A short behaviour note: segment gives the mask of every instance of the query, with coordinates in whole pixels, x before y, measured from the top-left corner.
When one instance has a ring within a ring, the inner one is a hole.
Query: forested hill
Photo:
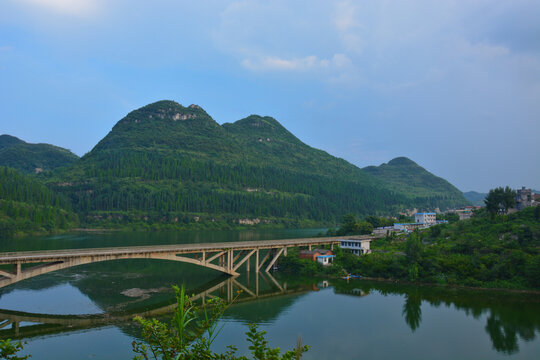
[[[78,217],[71,211],[71,207],[67,198],[56,194],[31,176],[23,174],[13,168],[0,167],[0,239],[8,238],[18,233],[29,233],[71,228],[78,223]]]
[[[444,179],[436,176],[406,157],[399,157],[379,166],[369,166],[361,169],[373,176],[385,186],[393,191],[403,194],[414,201],[422,202],[422,199],[435,198],[440,199],[441,206],[455,207],[464,205],[468,203],[461,191]]]
[[[464,192],[463,194],[466,199],[474,205],[477,206],[483,206],[485,205],[484,200],[488,194],[486,193],[481,193],[474,191],[470,191],[468,192]]]
[[[53,170],[59,167],[68,165],[78,160],[78,156],[66,149],[47,144],[33,144],[27,143],[13,136],[7,135],[0,135],[0,166],[6,166],[15,168],[25,173],[36,173]]]
[[[231,124],[219,125],[197,104],[186,107],[172,101],[160,101],[131,112],[114,126],[110,133],[95,146],[93,150],[71,166],[58,170],[48,182],[54,189],[70,197],[74,208],[88,220],[111,219],[122,222],[130,222],[139,220],[176,223],[205,220],[238,223],[240,218],[264,222],[283,222],[293,225],[306,221],[319,222],[334,222],[346,213],[367,214],[391,214],[406,208],[428,208],[453,206],[463,200],[462,196],[442,195],[439,188],[431,190],[426,183],[422,197],[413,197],[398,187],[392,188],[366,172],[347,162],[304,144],[273,118],[254,115]]]

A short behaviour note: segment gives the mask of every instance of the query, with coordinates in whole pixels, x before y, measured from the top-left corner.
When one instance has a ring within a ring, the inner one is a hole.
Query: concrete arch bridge
[[[85,264],[112,260],[141,258],[146,259],[156,259],[185,262],[213,269],[234,276],[238,275],[241,266],[245,264],[246,271],[250,271],[250,259],[254,257],[256,272],[263,271],[268,272],[276,262],[281,255],[286,256],[288,247],[306,247],[310,249],[314,246],[331,245],[339,244],[340,240],[355,239],[374,239],[373,235],[366,236],[332,237],[232,242],[167,245],[78,249],[18,252],[0,253],[0,265],[13,265],[13,271],[5,270],[0,270],[0,288],[16,283],[23,280],[47,273]]]

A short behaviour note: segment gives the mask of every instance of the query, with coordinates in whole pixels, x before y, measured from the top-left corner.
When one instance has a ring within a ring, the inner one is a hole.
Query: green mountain
[[[448,207],[460,202],[466,203],[460,192],[456,193],[450,184],[440,187],[437,181],[416,185],[417,194],[410,195],[407,188],[381,182],[379,178],[347,162],[304,144],[273,118],[253,115],[231,124],[218,125],[203,109],[196,105],[185,107],[173,101],[160,101],[131,112],[117,123],[109,133],[91,151],[69,167],[57,170],[49,180],[49,184],[57,191],[70,197],[75,210],[83,215],[87,222],[133,223],[138,221],[177,224],[198,222],[235,224],[244,222],[283,223],[290,226],[337,221],[346,213],[366,215],[395,213],[404,208],[420,207],[425,208]]]
[[[8,135],[0,135],[0,166],[6,166],[15,168],[25,173],[36,173],[53,170],[59,167],[68,165],[78,160],[78,156],[66,149],[47,144],[33,144],[27,143],[15,137]]]
[[[432,204],[431,209],[436,203],[439,208],[452,208],[463,205],[468,203],[461,191],[445,180],[432,174],[411,160],[405,157],[399,157],[378,166],[369,166],[361,169],[376,178],[383,186],[395,192],[403,194],[416,203],[421,203],[426,201]]]
[[[481,193],[474,191],[470,191],[468,192],[463,192],[464,197],[471,203],[476,206],[485,206],[484,200],[488,194],[486,193]]]
[[[78,224],[78,217],[72,212],[68,199],[56,194],[33,177],[21,173],[14,169],[6,167],[0,167],[0,239],[9,238],[18,233],[24,234],[62,229],[66,229]]]

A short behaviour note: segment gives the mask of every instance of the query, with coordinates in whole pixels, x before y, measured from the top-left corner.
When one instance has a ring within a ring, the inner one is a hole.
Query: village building
[[[414,215],[415,221],[414,223],[394,223],[394,230],[398,231],[409,232],[419,229],[429,228],[430,226],[449,222],[445,220],[436,220],[436,213],[417,213]]]
[[[454,213],[458,215],[459,216],[459,220],[466,220],[470,219],[473,215],[473,211],[481,209],[481,206],[466,206],[459,209],[456,209],[448,210],[447,213]]]
[[[370,244],[372,240],[370,239],[344,239],[340,241],[340,247],[345,250],[350,250],[354,255],[371,254]]]
[[[334,260],[335,256],[331,250],[321,249],[315,249],[311,250],[299,250],[299,258],[304,259],[309,259],[313,261],[316,261],[320,263],[325,266],[332,264],[333,260]]]
[[[522,210],[527,207],[533,206],[535,203],[535,199],[534,194],[531,189],[526,189],[523,185],[522,189],[518,189],[516,192],[515,204],[515,208],[518,210]]]
[[[436,223],[436,213],[417,213],[414,215],[415,219],[415,223],[420,223],[425,225],[428,226],[432,225]]]

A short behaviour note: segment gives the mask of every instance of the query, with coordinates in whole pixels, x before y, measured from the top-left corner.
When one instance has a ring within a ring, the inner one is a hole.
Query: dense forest
[[[78,216],[72,212],[68,199],[56,194],[38,181],[13,169],[5,167],[0,167],[0,238],[9,238],[19,233],[24,234],[70,228],[78,224]]]
[[[71,164],[78,160],[78,156],[66,149],[48,144],[33,144],[27,143],[15,137],[7,135],[0,135],[0,166],[6,166],[14,168],[24,173],[32,174],[54,170],[54,169]]]
[[[448,182],[435,176],[408,159],[399,158],[370,170],[361,169],[345,161],[303,143],[273,118],[253,115],[233,123],[219,124],[198,105],[183,106],[173,101],[159,101],[131,112],[117,123],[109,133],[88,153],[79,159],[67,150],[43,144],[28,144],[17,138],[5,135],[0,138],[0,165],[15,167],[34,176],[66,203],[56,208],[72,209],[79,217],[83,226],[140,228],[231,227],[242,225],[294,226],[334,225],[345,214],[384,216],[393,215],[408,209],[444,209],[468,204],[462,194]],[[47,166],[36,174],[36,168],[52,157],[58,160],[46,162]]]
[[[172,224],[185,224],[203,221],[219,222],[234,225],[240,219],[255,219],[262,223],[285,224],[304,222],[333,225],[344,213],[391,215],[404,209],[421,208],[429,209],[451,207],[467,203],[459,191],[446,182],[442,186],[435,181],[427,181],[423,193],[411,194],[390,189],[379,179],[349,163],[303,143],[272,118],[253,115],[232,124],[219,125],[201,108],[195,105],[184,107],[172,101],[160,101],[132,112],[118,122],[109,134],[78,162],[69,167],[58,170],[48,180],[49,187],[70,198],[73,206],[85,222],[108,222],[125,223],[146,222]],[[424,179],[437,178],[417,165],[411,171],[421,169]]]

